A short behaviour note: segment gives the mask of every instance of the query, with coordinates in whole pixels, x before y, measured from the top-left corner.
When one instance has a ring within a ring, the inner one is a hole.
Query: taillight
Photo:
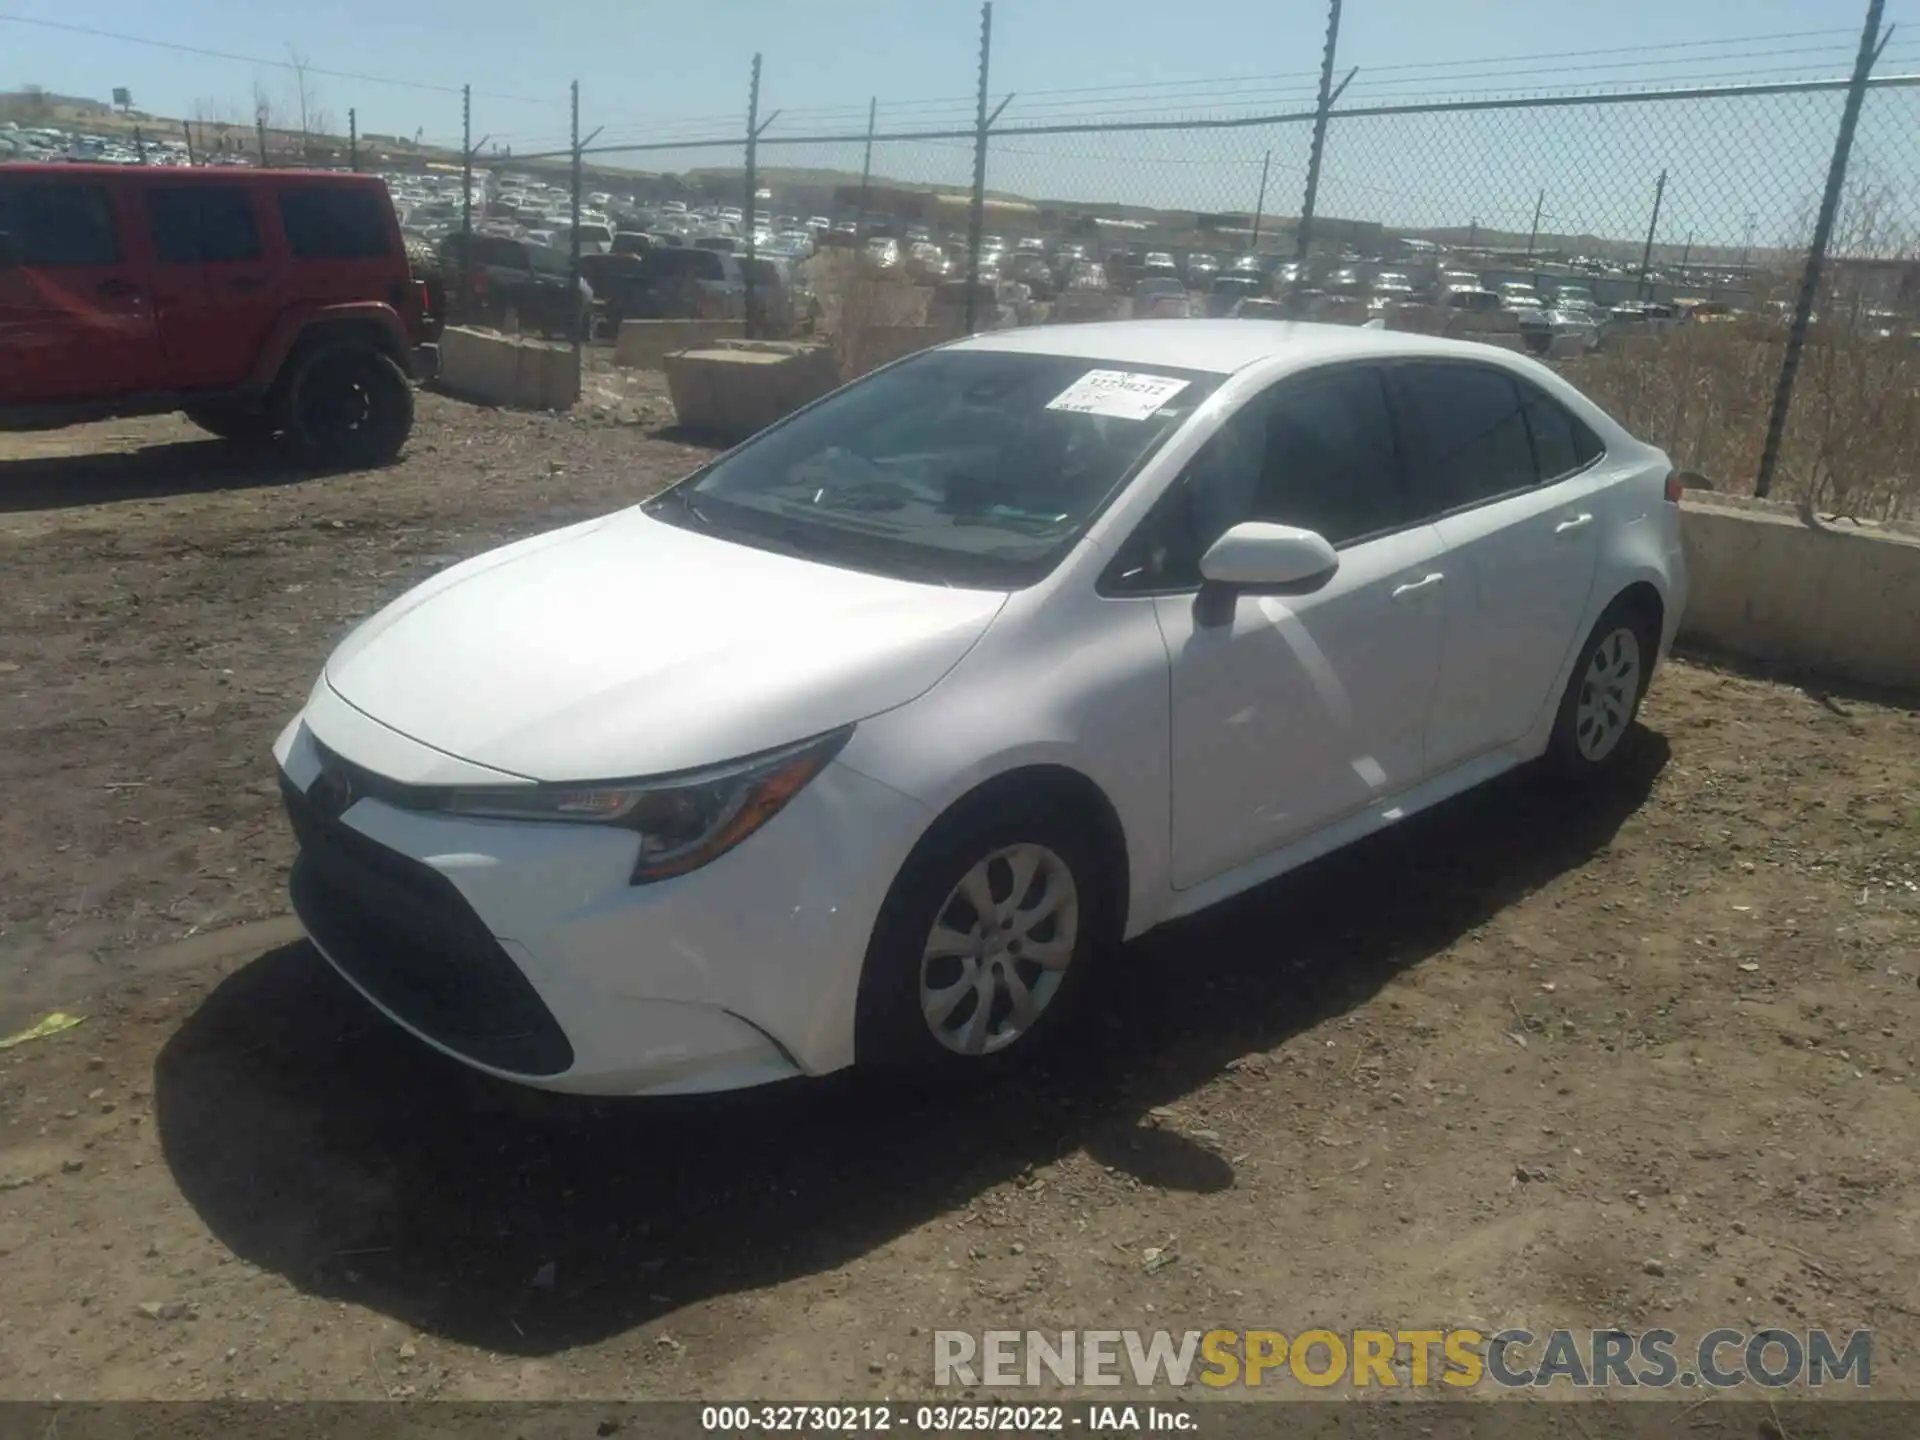
[[[431,317],[431,293],[426,281],[413,281],[414,296],[417,307],[417,314],[423,319]]]
[[[1665,482],[1665,497],[1668,503],[1679,504],[1686,487],[1683,481],[1682,472],[1677,469],[1670,470]]]

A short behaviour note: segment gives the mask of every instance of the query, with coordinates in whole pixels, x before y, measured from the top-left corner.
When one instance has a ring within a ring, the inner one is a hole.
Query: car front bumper
[[[325,749],[395,780],[426,783],[407,769],[447,759],[351,710],[324,684],[274,745],[284,796],[300,848],[291,887],[296,913],[321,954],[378,1009],[426,1043],[484,1072],[542,1088],[588,1094],[666,1094],[740,1088],[851,1064],[858,982],[873,921],[892,878],[929,817],[920,804],[837,763],[830,765],[759,833],[699,871],[653,884],[630,884],[639,837],[616,827],[481,820],[404,809],[377,798],[352,798],[336,815],[315,789]]]

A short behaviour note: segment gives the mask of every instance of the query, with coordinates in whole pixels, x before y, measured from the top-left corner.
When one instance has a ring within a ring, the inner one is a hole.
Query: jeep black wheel
[[[204,406],[187,409],[185,415],[193,424],[219,438],[239,443],[256,443],[270,438],[277,428],[276,417],[270,413],[233,406]]]
[[[305,463],[350,468],[371,468],[391,462],[410,434],[414,416],[413,392],[407,378],[389,357],[365,345],[341,344],[317,350],[303,360],[289,382],[284,398],[284,427],[291,452]]]

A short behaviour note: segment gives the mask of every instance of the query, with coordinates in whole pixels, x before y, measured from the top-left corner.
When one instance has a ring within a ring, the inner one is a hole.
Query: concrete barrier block
[[[481,403],[519,409],[570,410],[581,394],[578,360],[571,347],[461,327],[449,327],[441,334],[441,369],[436,383],[448,393]]]
[[[665,361],[668,387],[680,425],[712,436],[736,439],[753,434],[838,387],[839,377],[834,357],[828,347],[781,342],[739,342],[669,354]]]
[[[719,341],[745,337],[744,322],[739,320],[624,320],[615,341],[613,360],[617,367],[662,371],[667,354],[712,344]]]
[[[1690,594],[1680,636],[1704,648],[1837,678],[1908,691],[1920,691],[1920,587],[1920,536],[1875,528],[1811,528],[1787,505],[1691,494],[1683,500],[1683,538],[1690,579]]]

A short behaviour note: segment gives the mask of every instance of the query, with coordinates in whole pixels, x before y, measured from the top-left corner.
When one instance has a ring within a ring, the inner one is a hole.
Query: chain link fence
[[[1804,349],[1777,456],[1780,490],[1834,512],[1885,518],[1920,504],[1920,74],[1867,81],[1811,320],[1803,336],[1789,324],[1841,132],[1848,80],[1331,108],[1318,190],[1303,206],[1315,110],[1249,116],[1224,103],[1221,113],[1125,121],[1000,117],[984,128],[954,106],[921,128],[897,120],[824,132],[776,112],[757,142],[757,219],[786,225],[854,222],[859,243],[876,229],[900,243],[903,288],[885,291],[884,326],[939,322],[935,300],[969,273],[968,225],[977,207],[984,248],[1012,255],[1022,239],[1054,250],[1071,239],[1118,278],[1147,251],[1167,252],[1199,291],[1218,267],[1256,263],[1271,290],[1296,254],[1302,209],[1315,215],[1308,278],[1349,266],[1366,282],[1388,269],[1425,288],[1450,266],[1492,285],[1530,283],[1546,296],[1576,283],[1600,306],[1704,302],[1715,323],[1625,325],[1591,354],[1558,362],[1624,422],[1724,488],[1746,489],[1761,469],[1773,396],[1791,333]],[[585,149],[590,163],[630,173],[645,193],[746,208],[744,124],[737,138]],[[985,307],[978,323],[1027,323],[1035,313]],[[906,264],[908,239],[940,247],[942,259]],[[975,157],[984,148],[984,184],[975,192]]]

